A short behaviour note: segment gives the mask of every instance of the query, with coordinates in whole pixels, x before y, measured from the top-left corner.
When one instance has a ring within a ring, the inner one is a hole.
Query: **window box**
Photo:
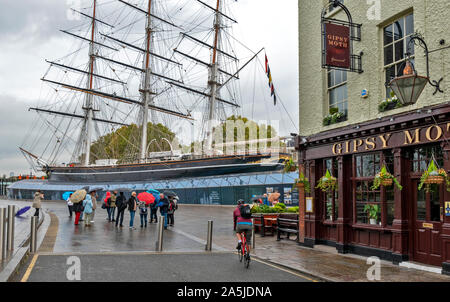
[[[383,112],[399,108],[404,107],[404,105],[399,102],[398,98],[395,96],[393,92],[391,92],[391,98],[384,100],[379,104],[378,108],[379,112]]]
[[[343,113],[341,112],[337,112],[339,113],[330,114],[326,116],[323,120],[323,125],[325,126],[332,125],[338,123],[343,122],[347,120],[347,116]]]

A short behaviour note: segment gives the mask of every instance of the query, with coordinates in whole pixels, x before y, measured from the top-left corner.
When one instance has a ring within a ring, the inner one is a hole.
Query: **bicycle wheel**
[[[250,260],[250,253],[249,255],[248,251],[245,252],[244,260],[244,264],[247,269],[249,268]]]
[[[239,261],[242,262],[243,258],[242,246],[238,251],[238,253]]]

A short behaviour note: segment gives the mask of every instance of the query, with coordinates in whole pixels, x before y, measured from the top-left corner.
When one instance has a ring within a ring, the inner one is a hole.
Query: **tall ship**
[[[81,3],[87,5],[69,9],[72,28],[61,30],[71,51],[58,60],[48,60],[48,69],[42,78],[42,91],[39,105],[28,109],[37,113],[35,121],[20,150],[36,171],[46,172],[50,183],[99,183],[132,182],[245,173],[279,171],[283,169],[283,162],[290,157],[289,143],[276,133],[279,125],[259,124],[251,120],[286,120],[289,113],[272,104],[273,89],[267,88],[267,80],[272,81],[270,73],[267,69],[267,57],[261,62],[264,51],[254,52],[234,36],[233,29],[237,23],[232,14],[233,8],[240,4],[233,0],[138,0],[116,1],[86,0]],[[226,140],[228,124],[232,124],[231,140]],[[245,53],[239,57],[236,46]],[[243,133],[242,140],[235,138]]]

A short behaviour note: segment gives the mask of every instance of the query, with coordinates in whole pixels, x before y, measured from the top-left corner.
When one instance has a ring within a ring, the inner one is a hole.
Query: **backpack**
[[[251,209],[249,205],[244,205],[240,207],[240,215],[242,218],[249,219],[252,217]]]

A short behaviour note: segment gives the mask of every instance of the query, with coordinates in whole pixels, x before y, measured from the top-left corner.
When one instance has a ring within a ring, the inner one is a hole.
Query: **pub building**
[[[446,183],[426,185],[419,190],[422,175],[432,163],[450,175],[450,106],[448,72],[443,65],[450,63],[449,35],[443,36],[432,29],[444,25],[443,15],[426,21],[436,7],[424,7],[416,1],[382,2],[380,19],[371,20],[366,13],[369,7],[358,5],[353,1],[316,1],[299,0],[300,68],[300,132],[296,139],[299,169],[310,182],[310,194],[299,186],[300,224],[299,244],[303,246],[327,245],[335,247],[339,253],[352,253],[365,256],[375,256],[397,264],[407,261],[442,268],[442,273],[450,275],[450,190]],[[402,190],[394,184],[373,188],[374,179],[383,167],[398,180]],[[327,171],[337,180],[335,189],[322,191],[317,185]],[[341,35],[348,37],[351,43],[335,43]],[[397,105],[386,110],[383,99]],[[415,29],[427,29],[423,35],[415,34]],[[316,47],[323,52],[318,54],[310,51]],[[351,14],[358,19],[359,24],[354,23]],[[369,216],[370,207],[377,210]],[[450,11],[443,13],[450,19]],[[436,1],[446,6],[446,1]]]

